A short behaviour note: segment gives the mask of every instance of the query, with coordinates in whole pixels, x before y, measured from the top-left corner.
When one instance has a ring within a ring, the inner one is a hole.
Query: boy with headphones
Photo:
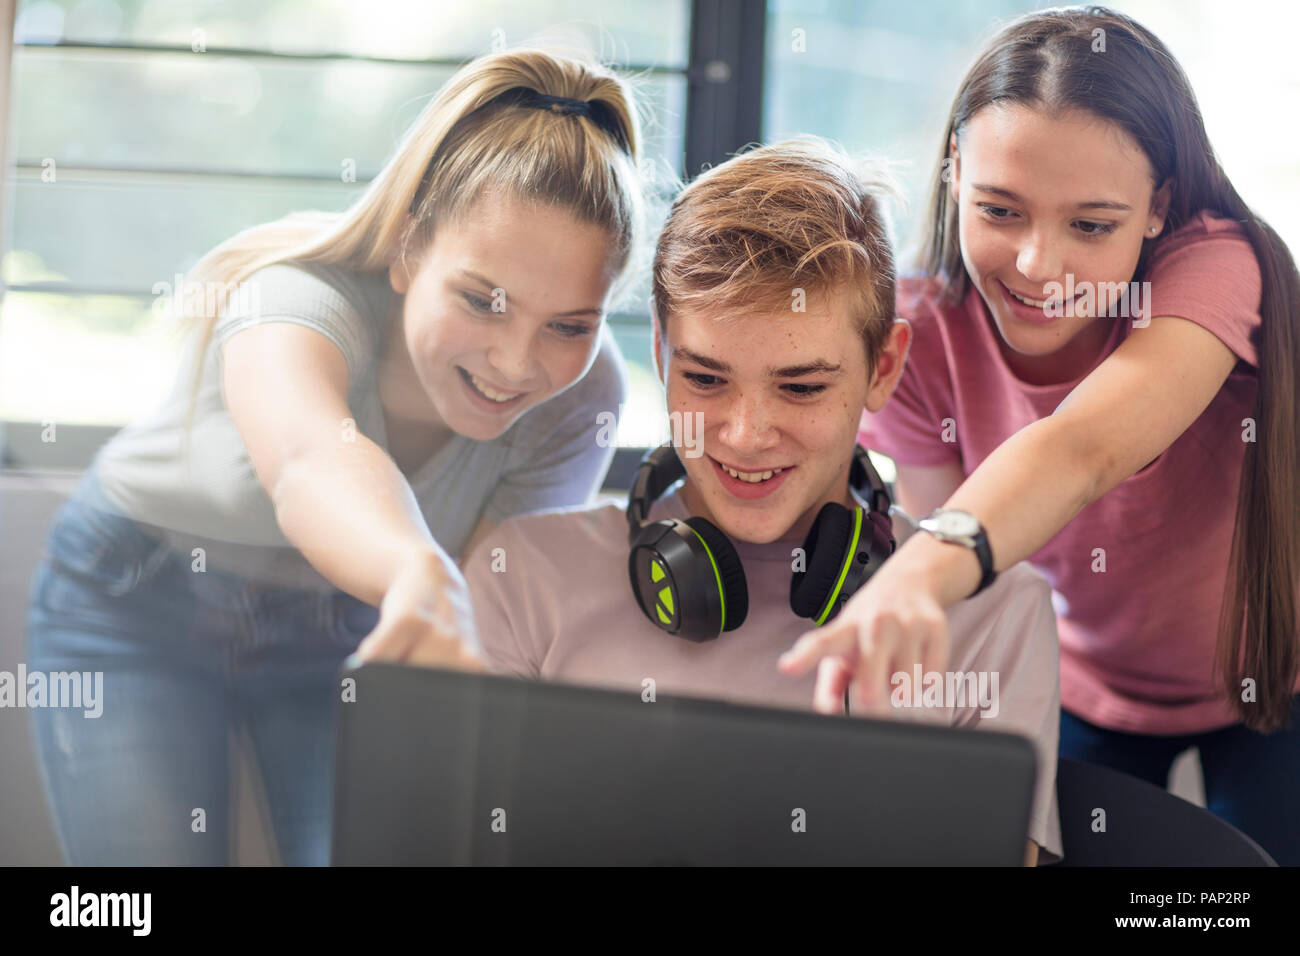
[[[661,234],[654,259],[654,358],[673,422],[696,422],[700,443],[669,443],[645,456],[625,510],[617,505],[551,511],[507,520],[464,562],[484,661],[496,672],[627,689],[631,693],[706,696],[771,706],[812,709],[815,674],[792,678],[778,669],[778,659],[810,625],[827,622],[892,551],[888,491],[855,439],[862,410],[883,408],[902,370],[911,329],[894,315],[893,259],[875,184],[862,181],[839,154],[819,142],[791,141],[750,151],[702,174],[678,196]],[[1016,565],[976,596],[949,610],[950,668],[992,680],[993,701],[918,694],[912,674],[895,674],[888,716],[1016,732],[1033,740],[1039,763],[1026,862],[1061,857],[1055,787],[1059,703],[1056,623],[1047,581],[1026,565]]]

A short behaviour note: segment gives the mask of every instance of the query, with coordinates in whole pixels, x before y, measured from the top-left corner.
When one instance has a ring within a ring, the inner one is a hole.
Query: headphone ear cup
[[[724,632],[734,630],[743,624],[748,612],[748,591],[742,562],[733,545],[724,533],[706,519],[697,516],[686,519],[686,524],[696,532],[705,543],[713,557],[722,587],[725,612]]]
[[[854,523],[853,514],[845,506],[829,501],[819,512],[804,541],[803,548],[806,570],[793,572],[790,589],[790,605],[793,612],[800,617],[815,618],[823,609],[840,575],[850,543]]]

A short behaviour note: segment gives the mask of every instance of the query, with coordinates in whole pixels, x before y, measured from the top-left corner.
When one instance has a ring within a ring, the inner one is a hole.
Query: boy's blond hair
[[[654,310],[665,342],[669,317],[682,308],[706,306],[714,314],[799,307],[799,302],[848,290],[851,314],[863,338],[869,368],[873,370],[895,315],[895,267],[882,195],[895,192],[884,173],[859,174],[853,161],[823,140],[803,137],[753,149],[701,174],[676,198],[660,235],[653,262]]]

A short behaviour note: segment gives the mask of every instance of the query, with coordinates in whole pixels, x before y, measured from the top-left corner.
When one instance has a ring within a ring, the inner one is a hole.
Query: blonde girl
[[[180,373],[168,402],[111,439],[54,520],[28,605],[29,669],[103,673],[102,717],[54,707],[35,711],[35,735],[47,791],[65,854],[71,864],[225,864],[229,859],[230,732],[246,732],[261,771],[281,861],[290,865],[328,862],[334,708],[339,698],[338,666],[350,652],[416,662],[436,658],[473,631],[457,559],[496,523],[515,513],[586,502],[598,488],[614,450],[596,439],[603,411],[617,413],[626,393],[626,370],[604,319],[637,243],[639,119],[628,84],[602,65],[540,49],[518,49],[481,57],[461,69],[432,100],[364,194],[342,215],[297,215],[241,233],[212,251],[190,274],[193,377]]]

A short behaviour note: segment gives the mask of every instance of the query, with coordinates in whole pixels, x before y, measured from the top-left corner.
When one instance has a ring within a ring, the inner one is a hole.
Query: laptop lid
[[[644,702],[637,693],[380,663],[344,670],[355,682],[355,700],[339,703],[332,859],[333,865],[1022,865],[1036,769],[1032,743],[1016,734],[819,714],[681,697]]]

